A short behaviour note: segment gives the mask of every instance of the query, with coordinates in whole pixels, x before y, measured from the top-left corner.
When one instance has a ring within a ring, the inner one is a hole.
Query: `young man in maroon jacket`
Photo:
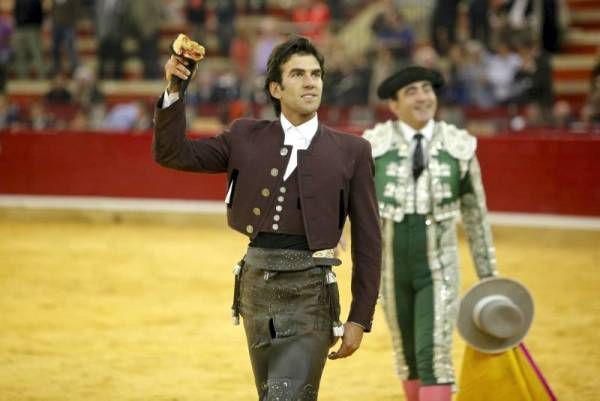
[[[174,56],[164,65],[169,87],[159,101],[156,111],[153,149],[155,160],[164,166],[181,170],[228,174],[228,189],[226,200],[229,226],[249,237],[250,244],[236,275],[234,317],[241,315],[243,319],[259,400],[316,400],[321,376],[329,349],[341,337],[342,343],[338,350],[329,354],[329,359],[346,358],[359,348],[364,331],[370,331],[380,281],[381,241],[373,177],[374,170],[369,142],[359,137],[340,133],[319,123],[316,113],[321,101],[324,69],[323,57],[308,39],[295,37],[276,47],[269,58],[265,88],[272,101],[278,118],[272,121],[248,119],[235,120],[221,135],[207,139],[191,140],[186,138],[184,106],[177,77],[185,81],[191,74],[186,60]],[[348,215],[351,221],[353,275],[352,280],[352,302],[346,324],[340,323],[338,291],[332,267],[340,263],[334,253]]]

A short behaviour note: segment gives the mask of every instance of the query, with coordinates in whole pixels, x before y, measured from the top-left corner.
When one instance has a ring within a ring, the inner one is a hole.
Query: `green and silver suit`
[[[456,220],[461,214],[477,273],[480,278],[496,274],[496,261],[478,161],[475,155],[476,138],[450,124],[436,121],[427,149],[428,158],[426,168],[415,183],[413,177],[411,147],[405,138],[397,121],[386,121],[365,132],[364,137],[371,142],[375,164],[375,175],[383,238],[383,268],[381,292],[384,311],[391,332],[398,375],[404,380],[420,379],[423,384],[454,383],[454,371],[452,363],[452,335],[458,307],[459,271]]]

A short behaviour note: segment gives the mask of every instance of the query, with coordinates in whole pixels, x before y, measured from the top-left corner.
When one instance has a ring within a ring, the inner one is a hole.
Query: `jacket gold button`
[[[250,234],[252,234],[254,229],[252,225],[247,225],[246,228],[246,232]]]
[[[276,205],[275,209],[276,209],[277,212],[281,212],[283,208],[281,205]]]
[[[278,215],[274,215],[273,218],[274,221],[278,221],[280,220],[280,216]]]
[[[276,231],[277,230],[279,229],[279,225],[277,224],[273,224],[272,227],[272,229]]]
[[[284,201],[284,197],[283,196],[279,196],[277,199],[278,203],[279,201],[280,203]]]
[[[265,197],[269,197],[270,195],[270,190],[267,188],[263,188],[261,191],[262,196]]]
[[[257,207],[255,207],[254,209],[253,207],[253,211],[252,209],[254,215],[259,216],[261,213],[261,209]]]
[[[281,148],[280,152],[281,156],[286,156],[288,153],[288,149],[284,147],[282,148]]]
[[[284,187],[280,187],[280,192],[282,193],[286,193],[287,189]]]
[[[271,170],[271,174],[274,178],[275,177],[279,174],[279,170],[276,168],[272,168]]]

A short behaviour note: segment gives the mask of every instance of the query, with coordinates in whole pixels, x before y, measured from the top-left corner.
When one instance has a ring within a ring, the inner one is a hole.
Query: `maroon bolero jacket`
[[[348,320],[361,324],[370,331],[380,280],[381,258],[381,237],[377,204],[373,179],[374,169],[369,142],[360,137],[341,133],[321,125],[308,149],[298,151],[298,182],[304,224],[309,247],[314,251],[336,247],[341,236],[346,217],[350,218],[351,230],[353,273],[351,286],[353,299]],[[193,140],[186,138],[185,106],[181,99],[165,109],[156,108],[153,147],[154,159],[163,166],[186,171],[214,173],[227,173],[231,193],[227,210],[228,225],[253,239],[258,233],[255,227],[260,227],[267,214],[255,215],[253,209],[269,210],[277,195],[285,169],[283,153],[284,134],[279,121],[240,119],[233,122],[229,129],[214,137]],[[273,175],[274,169],[280,173]]]

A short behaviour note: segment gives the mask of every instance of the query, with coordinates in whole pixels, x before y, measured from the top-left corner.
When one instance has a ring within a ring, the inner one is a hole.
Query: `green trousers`
[[[448,376],[446,368],[441,374],[439,367],[451,364],[451,329],[448,334],[448,327],[453,327],[454,316],[450,316],[443,311],[436,310],[436,306],[444,303],[440,299],[453,293],[444,280],[443,271],[439,271],[435,275],[430,268],[427,227],[429,223],[424,215],[411,214],[405,216],[401,223],[393,223],[391,243],[393,249],[387,250],[388,258],[384,262],[384,275],[382,288],[386,317],[393,335],[395,352],[400,376],[405,380],[420,379],[423,384],[428,385],[452,382],[453,378]],[[386,262],[392,266],[385,266]]]

